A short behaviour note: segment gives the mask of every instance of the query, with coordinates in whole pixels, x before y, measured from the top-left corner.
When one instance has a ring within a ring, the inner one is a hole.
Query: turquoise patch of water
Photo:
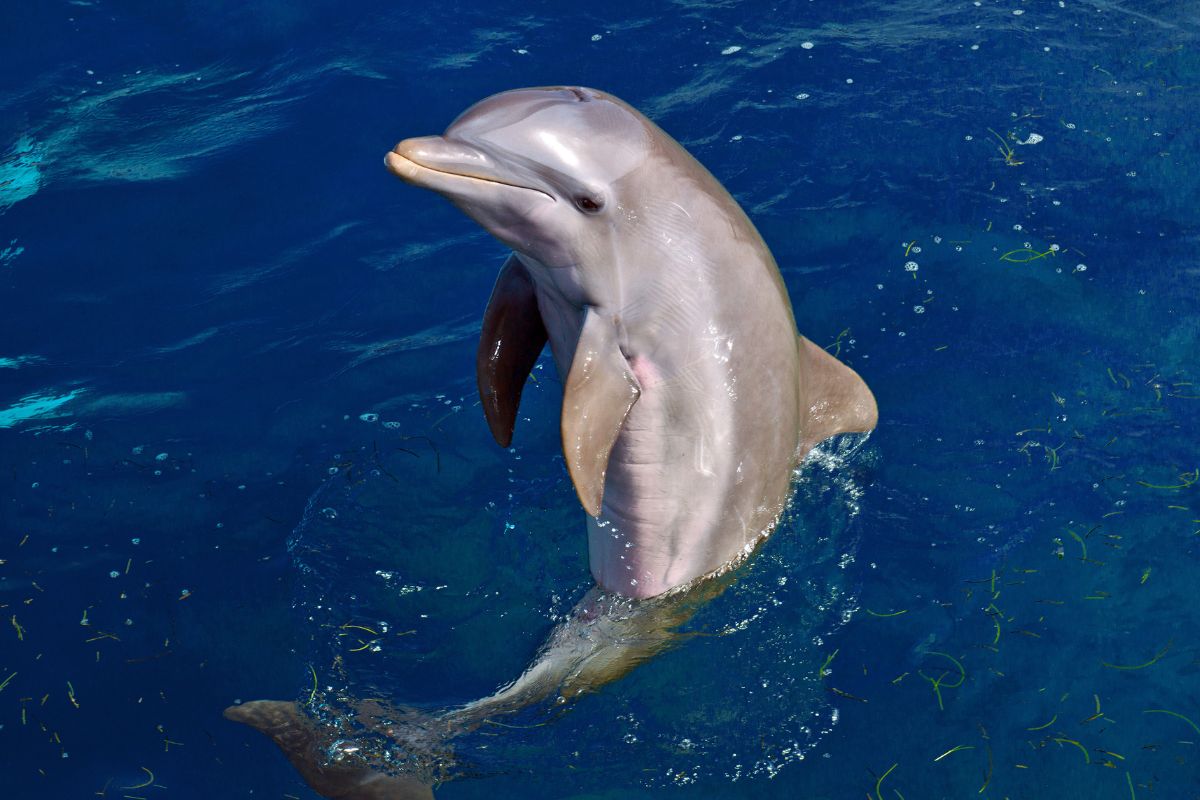
[[[0,163],[0,212],[34,195],[41,186],[41,165],[43,154],[39,145],[27,136],[21,136]],[[15,240],[0,253],[0,263],[6,263],[22,251],[19,247],[14,253]]]

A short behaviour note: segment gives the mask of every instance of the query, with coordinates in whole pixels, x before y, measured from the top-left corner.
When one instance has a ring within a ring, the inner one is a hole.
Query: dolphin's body
[[[443,195],[514,251],[500,273],[484,317],[477,367],[480,394],[489,426],[500,445],[509,445],[523,384],[548,339],[564,388],[561,429],[569,473],[588,518],[589,562],[597,586],[553,636],[526,674],[504,690],[445,716],[465,726],[557,692],[572,695],[619,676],[664,645],[705,582],[744,558],[772,530],[787,502],[794,467],[816,443],[836,433],[872,430],[878,417],[874,397],[856,373],[797,333],[789,299],[774,259],[750,220],[712,175],[668,135],[626,103],[590,88],[557,87],[506,91],[468,108],[442,135],[404,140],[386,155],[386,164],[400,179]]]
[[[564,388],[562,434],[570,473],[589,519],[589,564],[599,586],[632,599],[652,597],[726,567],[772,527],[787,501],[793,467],[814,443],[838,432],[871,430],[876,421],[875,400],[858,375],[798,335],[785,287],[770,251],[740,207],[703,166],[644,116],[612,96],[582,88],[512,90],[485,100],[461,115],[442,136],[404,140],[385,159],[402,180],[441,193],[515,251],[500,275],[486,314],[480,352],[479,388],[492,430],[500,444],[508,445],[522,385],[547,335]]]

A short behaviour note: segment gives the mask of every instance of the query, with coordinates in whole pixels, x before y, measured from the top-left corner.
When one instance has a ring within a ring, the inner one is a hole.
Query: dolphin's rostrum
[[[720,576],[746,557],[774,527],[787,502],[794,467],[815,444],[835,433],[872,430],[877,418],[875,399],[858,374],[798,334],[787,293],[773,257],[741,207],[703,166],[646,117],[612,95],[579,86],[504,91],[465,111],[442,135],[403,140],[386,156],[386,165],[400,179],[443,195],[513,251],[500,273],[485,313],[476,366],[480,397],[491,432],[502,446],[510,444],[522,388],[547,340],[564,387],[561,432],[568,470],[588,519],[589,561],[597,585],[553,634],[525,674],[500,692],[440,717],[450,728],[461,730],[554,694],[571,697],[620,676],[672,642],[672,629],[725,584]],[[272,735],[317,791],[333,798],[404,797],[411,784],[397,784],[393,794],[365,767],[335,786],[311,781],[317,732],[293,703],[233,708],[229,714]],[[288,738],[305,743],[303,754],[285,742]]]

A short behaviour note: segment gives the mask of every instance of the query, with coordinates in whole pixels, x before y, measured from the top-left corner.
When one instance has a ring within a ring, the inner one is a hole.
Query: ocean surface
[[[557,4],[6,1],[0,11],[0,798],[315,798],[270,742],[220,715],[233,701],[346,693],[434,711],[485,695],[519,675],[553,625],[589,587],[583,517],[562,463],[557,421],[560,388],[547,354],[527,389],[512,449],[495,447],[477,403],[473,364],[481,313],[506,250],[440,198],[402,184],[383,169],[382,154],[402,137],[439,133],[465,107],[501,89],[551,84],[591,85],[627,99],[690,149],[745,206],[779,261],[803,333],[856,368],[879,399],[879,429],[823,445],[802,468],[786,523],[688,627],[699,636],[563,710],[535,710],[455,740],[455,779],[437,788],[439,798],[1078,798],[1200,798],[1200,6],[1190,0],[936,0]]]

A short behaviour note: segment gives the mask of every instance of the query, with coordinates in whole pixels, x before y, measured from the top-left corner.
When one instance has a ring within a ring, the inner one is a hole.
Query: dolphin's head
[[[604,93],[580,87],[551,87],[506,91],[483,100],[462,113],[442,135],[405,139],[384,158],[389,169],[406,182],[441,193],[506,245],[551,267],[581,264],[618,220],[620,180],[637,169],[649,156],[654,142],[649,122],[636,111]]]

